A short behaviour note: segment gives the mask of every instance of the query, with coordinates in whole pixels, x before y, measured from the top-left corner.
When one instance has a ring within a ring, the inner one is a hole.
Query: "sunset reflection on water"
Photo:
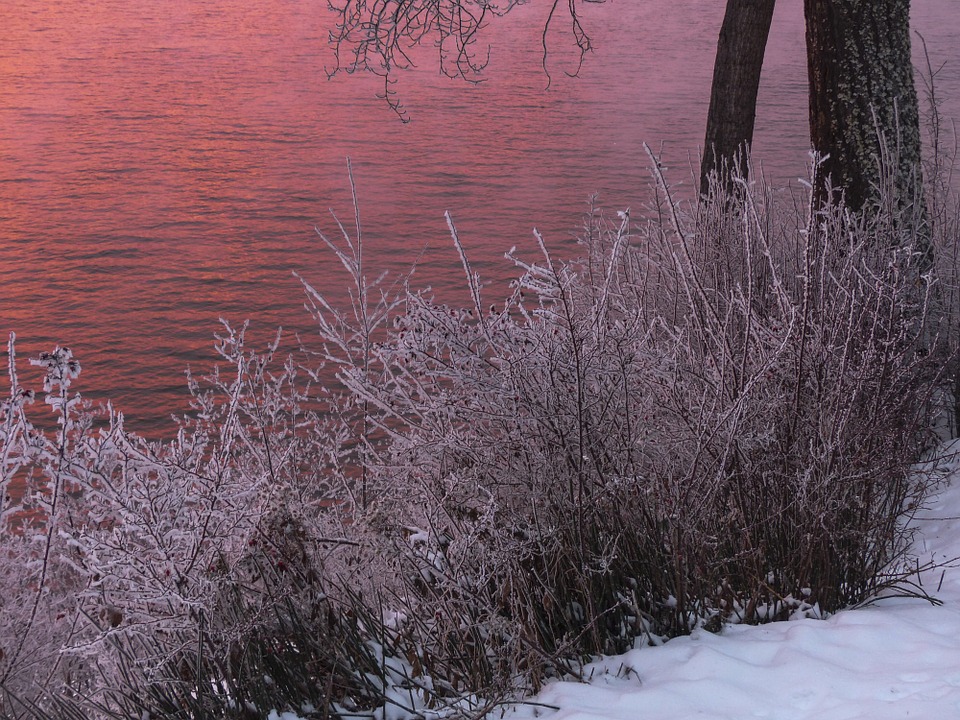
[[[426,246],[417,281],[456,301],[464,296],[443,216],[450,209],[477,269],[495,282],[489,293],[496,298],[511,272],[501,257],[510,246],[526,247],[536,225],[561,255],[575,252],[573,237],[592,192],[610,209],[641,205],[648,176],[641,140],[663,149],[676,181],[688,181],[702,133],[721,5],[690,0],[584,5],[584,21],[597,47],[577,80],[562,74],[573,65],[560,37],[549,60],[554,84],[548,92],[540,64],[539,31],[546,5],[524,5],[487,35],[493,55],[487,82],[477,86],[441,78],[426,54],[421,68],[401,76],[397,89],[413,121],[405,126],[374,96],[381,88],[375,77],[326,78],[332,59],[325,37],[332,20],[323,1],[295,0],[193,2],[7,0],[0,8],[0,304],[0,334],[17,331],[22,358],[61,343],[72,347],[85,368],[77,386],[91,399],[112,398],[136,428],[160,435],[169,429],[168,415],[184,410],[186,366],[202,372],[213,362],[212,338],[219,317],[252,320],[251,337],[262,346],[278,326],[309,335],[310,323],[293,270],[333,296],[343,297],[343,277],[315,238],[314,225],[335,232],[328,208],[353,220],[344,158],[352,157],[369,258],[394,270],[405,268]],[[756,149],[776,180],[803,175],[805,156],[805,89],[799,4],[780,3],[761,98]],[[927,8],[931,48],[955,47],[956,33]],[[948,0],[938,0],[955,26]],[[956,68],[944,81],[956,89]]]

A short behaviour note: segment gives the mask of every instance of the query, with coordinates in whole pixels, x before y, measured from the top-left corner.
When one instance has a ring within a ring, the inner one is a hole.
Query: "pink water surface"
[[[575,62],[562,35],[553,40],[549,62],[554,81],[549,91],[540,65],[539,30],[549,3],[531,2],[486,33],[492,57],[486,83],[475,86],[441,77],[427,52],[396,87],[413,121],[404,126],[375,96],[381,86],[372,77],[326,78],[333,57],[325,39],[332,19],[323,0],[4,0],[0,8],[0,334],[17,331],[21,356],[61,344],[70,345],[85,367],[78,387],[93,399],[112,398],[136,428],[163,434],[170,414],[184,408],[186,366],[205,371],[214,359],[211,340],[219,317],[252,320],[252,337],[262,344],[278,326],[308,335],[310,324],[294,269],[331,295],[343,297],[344,279],[316,239],[314,227],[335,231],[329,208],[353,220],[344,158],[352,157],[370,259],[397,270],[426,248],[417,277],[454,300],[463,291],[442,212],[451,210],[476,267],[493,281],[491,296],[500,292],[511,271],[501,258],[505,249],[527,244],[536,225],[560,254],[575,252],[573,237],[591,194],[612,210],[641,204],[649,178],[642,140],[664,150],[674,180],[689,180],[702,137],[716,38],[723,10],[720,0],[610,0],[604,5],[584,4],[584,19],[596,48],[576,80],[563,75]],[[780,0],[761,92],[755,151],[772,177],[784,183],[804,174],[807,147],[802,20],[800,0]],[[914,14],[937,62],[948,62],[939,81],[950,111],[960,99],[960,19],[955,0],[916,0]]]

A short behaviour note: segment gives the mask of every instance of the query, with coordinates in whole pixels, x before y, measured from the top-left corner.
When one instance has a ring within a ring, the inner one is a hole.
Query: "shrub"
[[[441,677],[467,680],[452,687],[507,687],[520,674],[535,686],[542,675],[573,670],[580,658],[630,647],[638,635],[669,636],[729,622],[759,622],[804,613],[820,614],[864,601],[899,579],[911,535],[904,518],[922,501],[934,478],[910,470],[930,443],[937,395],[954,368],[939,276],[929,265],[931,237],[908,203],[887,199],[857,215],[838,204],[814,209],[782,202],[765,185],[740,182],[737,195],[701,204],[685,217],[656,163],[654,199],[643,219],[622,212],[613,224],[595,212],[588,218],[579,259],[560,263],[538,237],[539,259],[509,255],[522,275],[505,303],[487,306],[449,216],[450,230],[463,260],[473,306],[455,309],[407,288],[377,307],[378,340],[367,345],[362,366],[335,352],[364,327],[328,321],[328,305],[309,287],[330,360],[350,394],[364,405],[362,447],[373,500],[364,518],[401,515],[408,538],[395,540],[403,563],[409,636]],[[361,288],[360,263],[340,255]]]
[[[535,258],[509,253],[519,276],[507,300],[488,306],[451,218],[448,225],[463,263],[472,304],[460,309],[383,275],[370,279],[360,236],[328,242],[350,279],[350,303],[340,310],[305,282],[320,341],[299,359],[280,356],[279,339],[259,354],[245,348],[244,330],[227,326],[217,342],[224,366],[191,384],[193,405],[174,439],[151,443],[126,431],[119,413],[87,408],[69,388],[80,367],[65,348],[36,360],[48,373],[44,392],[57,422],[35,420],[31,393],[20,386],[10,339],[10,397],[0,405],[0,552],[0,715],[7,717],[263,717],[272,707],[325,717],[482,714],[593,656],[728,622],[760,622],[856,605],[908,579],[909,517],[938,478],[912,466],[933,443],[932,429],[956,370],[955,262],[944,246],[952,225],[935,218],[932,235],[922,213],[891,197],[855,216],[839,205],[816,208],[754,182],[683,211],[656,161],[650,204],[638,216],[588,214],[579,259],[558,261],[537,235]]]
[[[76,717],[245,717],[254,708],[265,714],[286,691],[305,701],[323,699],[320,687],[339,687],[339,701],[370,691],[352,675],[372,654],[366,646],[343,644],[358,629],[329,605],[323,585],[326,567],[336,568],[345,550],[359,546],[340,506],[326,501],[335,490],[336,476],[325,472],[337,452],[338,436],[309,405],[308,388],[291,358],[275,363],[276,342],[260,355],[244,349],[244,331],[227,328],[217,343],[226,367],[191,385],[194,406],[174,439],[156,444],[124,431],[122,417],[108,409],[104,417],[87,409],[68,389],[80,366],[64,348],[40,359],[47,372],[47,400],[58,415],[54,429],[34,426],[23,407],[32,396],[19,387],[11,339],[11,399],[2,407],[4,489],[22,487],[22,500],[5,509],[0,681],[0,711],[5,716]],[[279,670],[297,663],[297,672],[281,676]]]

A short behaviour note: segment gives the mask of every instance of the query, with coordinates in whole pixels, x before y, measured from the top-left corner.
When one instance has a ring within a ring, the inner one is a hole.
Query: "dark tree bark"
[[[810,89],[809,98],[811,142],[815,151],[830,157],[821,165],[817,180],[818,195],[823,200],[827,180],[843,192],[847,206],[857,210],[874,196],[880,181],[881,136],[896,165],[888,169],[895,174],[896,188],[904,198],[911,198],[918,186],[920,162],[920,137],[918,104],[913,74],[909,29],[909,0],[804,0]]]
[[[721,182],[733,169],[746,176],[746,154],[752,142],[755,122],[757,97],[764,55],[775,4],[775,0],[728,0],[718,41],[701,170],[701,194],[707,194],[711,172],[720,172]]]

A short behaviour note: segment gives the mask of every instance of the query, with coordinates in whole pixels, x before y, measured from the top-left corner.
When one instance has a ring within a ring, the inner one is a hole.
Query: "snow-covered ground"
[[[516,719],[538,717],[551,720],[743,720],[748,718],[837,720],[921,718],[935,720],[960,717],[960,563],[954,561],[960,554],[960,471],[954,469],[955,480],[918,515],[917,559],[948,564],[922,575],[923,587],[944,602],[939,607],[915,598],[888,598],[859,609],[840,612],[824,620],[805,619],[761,626],[728,626],[720,636],[703,631],[654,647],[646,647],[593,664],[590,684],[560,682],[550,685],[535,700],[543,705],[519,708]]]

